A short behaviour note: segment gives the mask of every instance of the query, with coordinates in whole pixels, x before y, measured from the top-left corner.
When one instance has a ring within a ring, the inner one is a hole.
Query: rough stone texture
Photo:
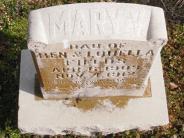
[[[148,83],[149,73],[152,63],[164,44],[167,42],[167,35],[163,10],[160,8],[135,4],[111,3],[85,3],[81,4],[62,5],[35,10],[30,13],[29,24],[29,37],[28,48],[33,51],[33,55],[36,64],[43,95],[46,99],[56,97],[64,98],[79,97],[93,97],[116,96],[143,96],[143,95]],[[93,48],[93,43],[96,47],[99,43],[102,46]],[[121,47],[117,44],[121,43]],[[73,48],[77,43],[77,47]],[[115,47],[114,43],[118,45]],[[83,65],[84,61],[87,62]]]
[[[101,131],[105,135],[110,133],[114,133],[126,130],[137,128],[145,130],[150,129],[150,127],[155,126],[165,125],[169,122],[168,118],[168,114],[163,75],[161,62],[160,55],[157,56],[152,66],[150,79],[151,85],[152,95],[151,97],[135,98],[130,98],[123,107],[117,107],[113,105],[111,101],[105,99],[102,104],[95,107],[89,110],[84,110],[67,104],[67,100],[43,100],[34,92],[38,89],[35,89],[35,76],[36,72],[31,56],[30,52],[27,50],[23,50],[22,52],[21,61],[20,79],[19,100],[18,126],[22,133],[46,134],[53,135],[58,134],[75,133],[73,134],[91,135],[95,132]]]

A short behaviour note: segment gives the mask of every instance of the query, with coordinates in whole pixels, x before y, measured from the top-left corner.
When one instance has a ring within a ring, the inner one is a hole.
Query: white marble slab
[[[138,128],[138,129],[147,130],[154,126],[159,126],[168,124],[169,121],[168,116],[167,104],[163,76],[161,61],[159,54],[153,64],[151,71],[151,81],[152,97],[130,99],[127,105],[123,108],[118,108],[113,106],[109,104],[86,111],[84,111],[75,107],[69,107],[64,104],[62,100],[36,100],[34,92],[35,86],[35,69],[30,52],[27,50],[23,50],[21,57],[20,83],[19,96],[18,126],[22,133],[31,133],[44,135],[46,134],[51,135],[71,133],[91,136],[94,132],[100,131],[105,135],[111,133],[121,132],[121,131]]]

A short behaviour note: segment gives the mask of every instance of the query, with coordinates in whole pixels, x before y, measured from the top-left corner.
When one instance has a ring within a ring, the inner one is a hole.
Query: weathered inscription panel
[[[32,50],[34,53],[40,74],[41,79],[43,86],[43,90],[48,93],[62,93],[66,95],[78,95],[85,96],[122,95],[130,94],[135,92],[140,93],[139,90],[142,92],[146,85],[145,84],[147,80],[148,73],[154,56],[155,50],[149,43],[145,42],[132,41],[114,40],[98,40],[94,41],[78,41],[63,43],[58,44],[46,45],[42,43],[32,43]]]

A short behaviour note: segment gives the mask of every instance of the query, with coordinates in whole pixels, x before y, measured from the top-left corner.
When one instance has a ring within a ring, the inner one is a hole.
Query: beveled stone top
[[[45,8],[34,10],[30,12],[29,21],[29,40],[41,42],[48,44],[59,43],[66,41],[94,40],[99,39],[121,39],[125,40],[154,41],[158,41],[159,45],[164,44],[167,39],[167,35],[163,10],[161,8],[150,6],[136,4],[120,3],[82,3],[80,4],[76,4],[62,5]]]

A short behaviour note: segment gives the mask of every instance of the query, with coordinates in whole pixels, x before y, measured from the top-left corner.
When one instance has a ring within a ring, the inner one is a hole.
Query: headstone
[[[23,51],[22,56],[20,90],[19,128],[24,132],[28,132],[42,134],[58,134],[70,132],[89,135],[93,132],[100,131],[104,134],[113,133],[129,129],[137,128],[147,129],[152,126],[162,125],[168,123],[168,117],[163,78],[160,57],[160,51],[167,41],[167,35],[163,10],[160,8],[149,6],[135,4],[113,3],[87,3],[85,4],[76,4],[55,6],[31,11],[29,19],[29,31],[28,48],[30,49],[34,65],[33,65],[30,55],[28,51]],[[28,114],[28,110],[36,115],[30,121],[26,120]],[[24,75],[26,62],[31,62],[26,66],[29,66],[28,73],[29,77]],[[32,95],[25,93],[29,89],[26,89],[27,84]],[[37,95],[40,88],[43,99]],[[137,120],[135,114],[141,118]],[[154,114],[156,118],[152,120]],[[109,118],[104,117],[106,114]],[[83,121],[80,117],[83,116]]]
[[[165,43],[167,39],[164,23],[162,20],[156,21],[163,24],[155,26],[153,19],[155,9],[147,6],[142,6],[122,4],[116,4],[112,3],[105,6],[102,4],[82,4],[52,7],[30,12],[30,30],[28,47],[33,53],[37,66],[40,84],[42,88],[42,93],[45,98],[56,97],[64,98],[79,97],[90,97],[119,96],[123,95],[130,96],[142,96],[148,83],[149,73],[150,68],[155,56],[159,53],[161,48]],[[158,7],[155,12],[163,13]],[[152,32],[153,26],[158,32]],[[164,30],[159,35],[160,30]]]

